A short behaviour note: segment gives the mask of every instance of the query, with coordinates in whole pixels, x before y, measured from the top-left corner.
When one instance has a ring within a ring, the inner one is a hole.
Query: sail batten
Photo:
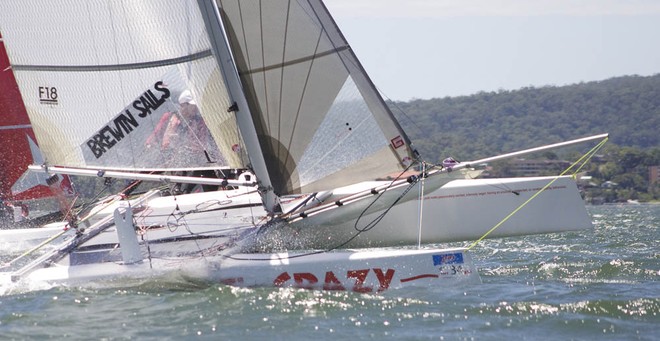
[[[303,63],[309,61],[326,56],[335,54],[341,52],[350,48],[349,46],[344,46],[338,48],[318,53],[308,56],[304,57],[294,60],[289,60],[276,65],[272,65],[266,66],[256,69],[248,70],[241,74],[249,74],[261,72],[268,71],[275,69],[280,69],[297,64]]]
[[[71,72],[96,72],[109,71],[132,70],[175,65],[194,61],[200,59],[211,57],[213,53],[209,50],[205,50],[200,52],[185,56],[164,60],[125,64],[103,65],[19,65],[12,65],[12,69],[20,71],[38,71]]]

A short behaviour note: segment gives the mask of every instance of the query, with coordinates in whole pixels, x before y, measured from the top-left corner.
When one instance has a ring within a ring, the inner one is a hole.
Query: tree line
[[[658,189],[650,187],[648,179],[648,166],[660,165],[660,74],[652,76],[626,76],[600,81],[561,86],[528,87],[513,91],[481,92],[469,96],[449,97],[388,103],[422,156],[429,162],[435,163],[449,156],[459,160],[473,160],[529,148],[602,133],[610,133],[610,140],[602,151],[602,158],[588,166],[587,170],[598,184],[608,181],[616,183],[618,187],[607,190],[592,187],[589,194],[604,197],[606,202],[628,200],[658,200]],[[593,144],[557,150],[558,156],[570,160],[569,156],[588,150]]]

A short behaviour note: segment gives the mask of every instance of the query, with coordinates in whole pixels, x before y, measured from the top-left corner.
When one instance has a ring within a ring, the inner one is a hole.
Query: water
[[[266,288],[244,289],[219,285],[201,286],[148,283],[126,288],[54,288],[16,293],[0,296],[0,334],[4,340],[23,339],[212,339],[300,340],[305,339],[333,340],[339,339],[464,340],[572,340],[660,340],[660,205],[588,206],[596,228],[591,231],[485,241],[472,251],[484,283],[460,287],[444,287],[391,290],[378,295]]]

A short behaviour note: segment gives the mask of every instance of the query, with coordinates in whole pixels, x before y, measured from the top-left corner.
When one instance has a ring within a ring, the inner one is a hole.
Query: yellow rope
[[[578,168],[574,174],[575,175],[586,163],[607,141],[609,137],[606,137],[597,145],[572,164],[559,175],[552,180],[523,203],[488,231],[481,237],[470,245],[467,249],[468,250],[472,249],[475,246],[514,215],[531,201],[535,198],[541,193],[553,184],[557,179],[565,174],[569,171],[576,165],[585,160],[581,167]]]
[[[581,166],[574,172],[573,177],[575,178],[576,175],[590,160],[603,145],[608,141],[609,137],[605,137],[602,141],[588,152],[584,156],[588,155],[587,159],[583,162]],[[576,161],[579,162],[580,160]]]

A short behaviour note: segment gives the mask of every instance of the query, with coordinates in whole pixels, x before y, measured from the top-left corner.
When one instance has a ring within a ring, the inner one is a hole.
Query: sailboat
[[[118,277],[141,278],[176,272],[188,278],[248,286],[264,285],[375,292],[395,287],[480,280],[466,248],[443,249],[419,246],[423,244],[493,237],[556,232],[591,228],[591,222],[571,177],[473,179],[481,172],[472,166],[506,157],[604,138],[596,136],[448,166],[428,164],[422,159],[372,83],[321,0],[298,1],[178,0],[128,3],[110,0],[92,4],[62,1],[3,3],[0,19],[13,69],[37,139],[46,159],[30,169],[53,174],[122,178],[173,184],[217,185],[223,190],[167,196],[154,189],[134,199],[120,199],[98,208],[83,225],[74,223],[75,235],[5,276],[14,281],[30,280],[60,283],[84,283]],[[148,142],[163,122],[174,118],[190,130],[176,134],[188,137],[167,151]],[[194,105],[207,130],[193,133],[183,107]],[[29,13],[37,27],[20,18]],[[197,172],[212,172],[215,176],[190,176]],[[503,225],[491,233],[488,229],[500,220]],[[506,216],[524,206],[515,216]]]
[[[35,137],[17,85],[10,67],[3,40],[0,34],[0,114],[2,118],[0,122],[0,153],[0,173],[2,177],[0,181],[0,229],[35,227],[62,219],[61,210],[65,210],[76,193],[68,175],[55,175],[49,176],[29,171],[27,165],[44,163],[41,153],[35,141]],[[48,210],[40,209],[41,203],[48,204],[48,200],[60,203],[58,209]],[[2,234],[0,238],[6,240]]]

